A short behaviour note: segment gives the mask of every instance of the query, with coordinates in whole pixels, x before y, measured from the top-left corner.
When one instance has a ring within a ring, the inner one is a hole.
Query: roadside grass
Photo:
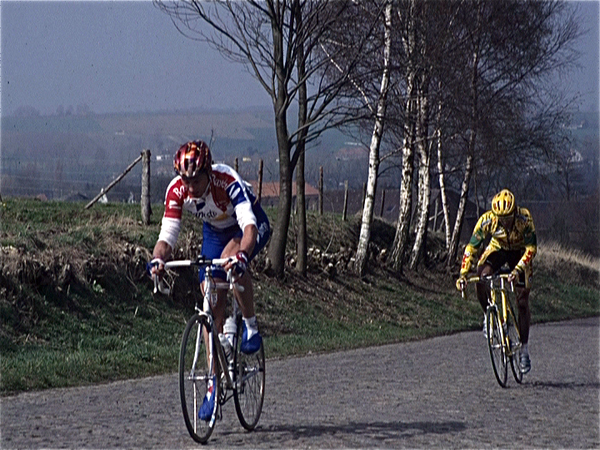
[[[152,225],[144,228],[139,221],[139,205],[97,205],[85,211],[82,204],[47,202],[20,199],[7,201],[0,206],[0,344],[2,351],[0,362],[0,394],[7,395],[23,391],[90,384],[176,372],[180,340],[187,319],[193,311],[193,298],[199,295],[194,276],[188,273],[173,277],[173,297],[153,296],[150,279],[145,275],[145,265],[158,234],[162,205],[153,205]],[[435,269],[397,274],[388,271],[383,264],[373,264],[369,273],[362,280],[347,272],[329,274],[313,263],[306,279],[289,269],[284,280],[273,280],[260,272],[258,260],[254,271],[256,307],[268,358],[276,358],[399,342],[481,328],[482,314],[473,289],[465,301],[454,289],[454,275]],[[599,315],[599,260],[550,244],[542,244],[537,258],[531,302],[533,323]],[[309,213],[309,247],[332,253],[354,247],[360,218],[350,218],[346,223],[337,215],[320,215]],[[201,225],[186,215],[176,257],[189,257],[200,252]],[[377,221],[374,241],[381,249],[394,233],[393,225]],[[295,227],[293,223],[289,235],[290,249],[295,247]]]

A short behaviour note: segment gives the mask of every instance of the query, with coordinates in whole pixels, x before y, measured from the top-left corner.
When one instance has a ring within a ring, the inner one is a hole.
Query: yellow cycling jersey
[[[487,237],[491,237],[490,241],[485,250],[479,259],[478,265],[482,265],[490,254],[499,250],[523,250],[523,255],[517,266],[527,274],[531,273],[531,262],[537,251],[537,241],[533,219],[528,209],[517,207],[515,215],[515,222],[510,233],[505,230],[499,222],[497,216],[490,210],[483,214],[479,219],[475,227],[471,238],[465,249],[460,274],[465,276],[469,271],[473,262],[477,256],[480,247]]]

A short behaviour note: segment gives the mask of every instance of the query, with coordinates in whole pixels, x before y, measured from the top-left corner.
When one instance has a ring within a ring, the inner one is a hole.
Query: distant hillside
[[[278,180],[278,148],[274,128],[273,114],[271,109],[253,109],[238,111],[191,111],[123,114],[1,117],[2,135],[2,193],[6,195],[33,196],[42,195],[49,199],[62,199],[74,196],[93,197],[116,177],[145,149],[151,149],[153,156],[152,170],[170,176],[172,172],[170,159],[178,146],[189,140],[202,139],[210,142],[215,160],[232,165],[237,157],[240,162],[240,172],[251,179],[257,178],[258,159],[264,159],[264,181]],[[308,150],[307,163],[307,181],[315,185],[318,175],[318,167],[328,160],[330,156],[346,145],[347,138],[339,132],[331,131],[312,143]],[[131,192],[138,196],[139,168],[135,168],[112,195],[122,200],[129,198]],[[327,182],[337,185],[340,180],[329,178]],[[339,174],[346,170],[335,167],[334,171]]]

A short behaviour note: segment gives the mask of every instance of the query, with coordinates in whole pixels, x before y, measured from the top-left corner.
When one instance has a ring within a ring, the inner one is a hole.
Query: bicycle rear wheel
[[[219,382],[213,382],[213,394],[215,399],[213,411],[209,420],[201,420],[198,415],[203,402],[208,393],[209,383],[213,377],[214,370],[210,367],[207,361],[207,353],[203,335],[208,328],[208,323],[205,317],[196,314],[188,322],[184,332],[180,351],[179,368],[179,384],[181,401],[185,423],[191,437],[196,441],[203,444],[207,442],[216,424],[219,393]]]
[[[503,344],[504,340],[504,334],[500,322],[498,312],[495,308],[489,307],[486,312],[487,320],[487,337],[490,355],[495,376],[500,386],[505,387],[507,386],[507,358]]]
[[[510,361],[511,369],[514,378],[517,383],[522,383],[523,375],[520,366],[521,346],[520,333],[519,335],[518,323],[515,318],[512,308],[508,307],[507,310],[507,319],[508,341],[510,352]]]
[[[234,400],[237,416],[242,426],[249,431],[253,430],[256,426],[259,420],[262,410],[265,388],[265,363],[264,348],[262,344],[259,350],[251,355],[247,355],[241,352],[240,347],[242,339],[242,320],[239,320],[235,349],[234,362],[235,371],[234,378]]]

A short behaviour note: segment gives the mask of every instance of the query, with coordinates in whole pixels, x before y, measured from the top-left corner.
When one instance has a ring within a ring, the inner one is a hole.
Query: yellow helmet
[[[508,189],[504,189],[495,195],[492,201],[492,209],[493,213],[499,216],[506,216],[512,214],[515,209],[515,198],[513,194]]]

